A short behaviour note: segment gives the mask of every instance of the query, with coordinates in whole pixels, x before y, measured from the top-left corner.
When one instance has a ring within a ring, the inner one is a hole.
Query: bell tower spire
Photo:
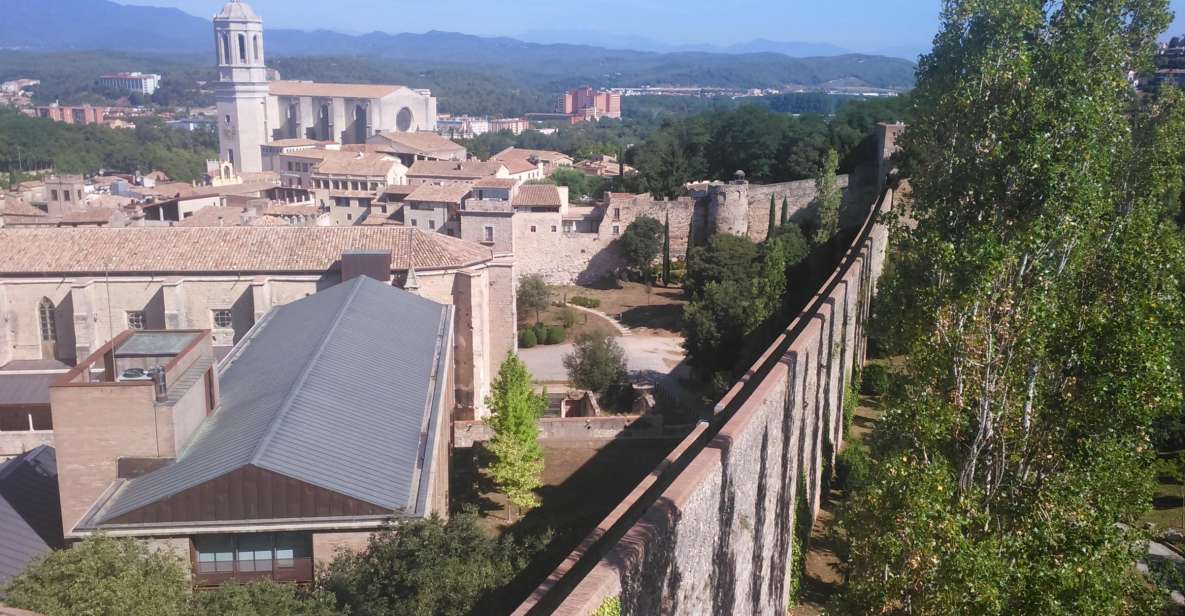
[[[262,161],[260,146],[267,142],[267,118],[268,84],[264,52],[263,25],[261,18],[246,4],[238,0],[230,0],[213,19],[219,79],[216,89],[216,103],[219,115],[220,156],[224,161],[231,162],[238,172],[262,172]]]

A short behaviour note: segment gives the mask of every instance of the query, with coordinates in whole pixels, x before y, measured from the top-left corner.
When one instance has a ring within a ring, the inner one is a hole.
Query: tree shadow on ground
[[[1159,495],[1152,498],[1152,504],[1154,509],[1170,509],[1179,508],[1185,505],[1185,500],[1180,496]]]
[[[648,473],[656,467],[679,441],[675,439],[661,440],[619,439],[611,441],[589,441],[588,447],[600,445],[595,453],[564,479],[553,485],[546,485],[536,490],[542,502],[541,506],[529,511],[506,530],[518,537],[544,536],[550,531],[550,542],[536,554],[529,565],[510,583],[498,591],[501,607],[508,613],[525,599],[636,486]],[[565,454],[562,449],[548,448],[549,457]]]
[[[503,509],[502,505],[483,495],[496,491],[493,483],[485,474],[480,471],[488,455],[484,447],[477,445],[467,448],[454,448],[451,455],[449,479],[450,501],[450,512],[457,513],[473,507],[479,515],[484,516]]]
[[[642,327],[663,330],[675,333],[681,332],[683,317],[683,306],[679,304],[656,304],[645,306],[637,306],[626,310],[620,314],[619,320],[626,326],[632,328]]]

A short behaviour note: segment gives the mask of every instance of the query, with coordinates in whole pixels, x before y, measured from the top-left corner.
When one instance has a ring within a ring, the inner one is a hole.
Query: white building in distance
[[[231,0],[214,18],[219,74],[219,81],[216,85],[216,101],[219,119],[220,156],[241,172],[260,172],[264,167],[260,148],[272,141],[287,139],[309,139],[347,144],[364,144],[371,136],[386,132],[436,131],[436,100],[429,91],[397,85],[337,84],[296,81],[270,81],[265,62],[262,20],[249,6],[237,0]]]

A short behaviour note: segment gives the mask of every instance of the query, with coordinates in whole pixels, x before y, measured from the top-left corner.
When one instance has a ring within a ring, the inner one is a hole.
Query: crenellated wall
[[[811,512],[818,514],[825,439],[838,451],[843,438],[842,411],[845,383],[865,355],[864,321],[883,266],[888,236],[877,214],[892,208],[895,192],[888,188],[868,216],[843,261],[807,307],[715,409],[715,418],[698,426],[579,546],[513,614],[520,616],[544,614],[591,616],[606,599],[620,597],[623,614],[783,615],[787,604],[787,577],[795,545],[793,535],[800,480]]]

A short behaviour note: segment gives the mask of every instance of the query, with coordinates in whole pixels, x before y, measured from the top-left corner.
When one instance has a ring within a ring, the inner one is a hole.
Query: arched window
[[[247,53],[246,38],[244,34],[239,34],[238,37],[239,54],[239,58],[242,63],[248,63]]]
[[[55,306],[52,301],[47,298],[43,298],[39,304],[38,311],[41,340],[44,342],[52,342],[56,340]]]
[[[254,61],[257,63],[261,62],[261,51],[259,35],[255,35],[253,38],[254,52]]]
[[[229,64],[232,60],[232,56],[228,34],[224,33],[221,35],[222,63],[225,64]]]

